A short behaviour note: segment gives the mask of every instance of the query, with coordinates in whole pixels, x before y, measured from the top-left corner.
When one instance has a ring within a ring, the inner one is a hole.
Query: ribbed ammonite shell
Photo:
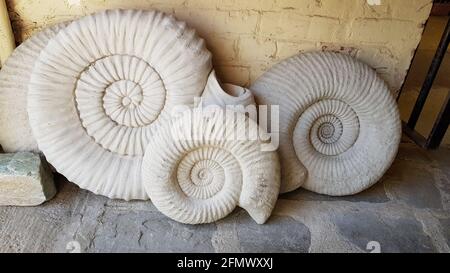
[[[282,166],[282,192],[292,191],[301,186],[309,190],[328,195],[345,195],[357,193],[369,187],[378,181],[391,164],[397,152],[401,134],[400,119],[396,103],[386,85],[370,67],[349,56],[335,53],[306,53],[288,59],[273,67],[255,82],[251,88],[258,104],[280,105],[280,145],[279,150]]]
[[[185,112],[179,117],[164,125],[150,141],[145,154],[142,168],[145,187],[153,203],[162,213],[175,220],[183,223],[194,224],[214,222],[226,216],[239,206],[245,209],[256,222],[262,224],[269,218],[278,197],[280,182],[280,168],[277,153],[272,151],[268,152],[264,151],[264,143],[260,138],[258,124],[240,112],[226,111],[216,107],[213,111],[202,112],[199,108]]]
[[[28,86],[34,65],[41,51],[54,36],[58,33],[60,29],[64,28],[64,24],[59,24],[43,30],[34,35],[19,45],[7,60],[0,71],[0,122],[1,126],[0,135],[0,142],[5,152],[30,151],[38,152],[37,144],[30,128],[27,111],[27,102]]]
[[[33,70],[28,98],[28,112],[32,129],[39,147],[53,166],[71,181],[88,190],[111,198],[132,199],[148,199],[141,182],[141,164],[145,149],[154,132],[169,117],[173,107],[180,105],[193,105],[195,97],[201,95],[211,68],[211,53],[205,48],[204,40],[198,37],[194,31],[172,17],[156,11],[122,10],[109,10],[85,17],[72,23],[58,33],[43,50]]]

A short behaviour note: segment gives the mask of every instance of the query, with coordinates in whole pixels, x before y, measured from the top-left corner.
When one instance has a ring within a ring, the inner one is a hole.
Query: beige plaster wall
[[[4,62],[12,52],[15,47],[15,43],[11,25],[9,18],[5,0],[0,0],[0,68]]]
[[[272,65],[285,58],[303,51],[318,50],[344,51],[372,65],[388,83],[393,91],[398,90],[404,79],[414,51],[420,40],[424,24],[428,17],[432,5],[431,0],[164,0],[7,0],[10,15],[17,42],[22,41],[41,28],[61,21],[68,20],[99,10],[110,8],[122,8],[159,9],[175,15],[179,19],[184,20],[197,29],[200,35],[206,39],[209,48],[214,54],[214,64],[223,80],[247,86]]]

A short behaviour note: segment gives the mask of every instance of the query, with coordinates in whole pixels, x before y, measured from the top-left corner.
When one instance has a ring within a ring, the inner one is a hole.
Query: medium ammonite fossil
[[[280,168],[277,153],[272,151],[264,151],[264,142],[261,138],[259,127],[255,122],[240,112],[224,110],[217,107],[208,111],[198,108],[184,112],[181,116],[164,125],[149,142],[142,166],[144,185],[153,203],[162,213],[175,220],[183,223],[194,224],[214,222],[226,216],[239,206],[245,209],[256,222],[262,224],[269,218],[278,197],[280,182]]]
[[[0,72],[0,122],[2,129],[0,132],[0,142],[5,152],[30,151],[39,152],[35,138],[33,137],[28,118],[27,109],[27,102],[28,86],[34,65],[41,51],[47,44],[65,25],[59,24],[43,30],[32,36],[17,47],[5,63]]]
[[[33,70],[28,97],[28,112],[32,129],[40,149],[54,167],[71,181],[88,190],[111,198],[132,199],[148,199],[141,182],[141,163],[147,144],[159,126],[169,119],[172,108],[178,105],[193,105],[194,97],[202,95],[211,67],[211,55],[204,45],[204,40],[198,37],[193,29],[188,28],[185,23],[177,21],[172,17],[156,11],[126,10],[108,10],[85,17],[71,23],[49,42],[41,54]]]
[[[386,85],[368,65],[364,64],[349,56],[335,53],[321,53],[302,54],[285,60],[268,71],[251,86],[258,104],[280,105],[280,145],[279,149],[282,168],[282,177],[281,192],[293,191],[300,186],[319,193],[331,195],[346,195],[360,192],[378,181],[391,164],[397,152],[401,134],[400,119],[396,103]]]

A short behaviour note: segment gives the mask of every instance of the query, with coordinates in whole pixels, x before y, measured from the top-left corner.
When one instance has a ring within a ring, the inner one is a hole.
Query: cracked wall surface
[[[431,10],[432,0],[381,0],[379,5],[373,5],[374,1],[358,0],[231,0],[60,0],[6,0],[16,39],[19,43],[43,27],[108,8],[158,9],[174,15],[198,30],[199,34],[207,40],[208,47],[214,54],[214,63],[219,75],[224,81],[247,86],[271,66],[283,59],[303,51],[320,50],[340,51],[353,55],[371,65],[388,83],[394,93],[401,87],[415,50],[420,40],[424,25]]]

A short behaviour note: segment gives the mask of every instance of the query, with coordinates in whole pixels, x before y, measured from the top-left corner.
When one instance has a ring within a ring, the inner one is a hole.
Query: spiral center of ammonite
[[[212,197],[222,189],[225,179],[225,172],[221,164],[214,160],[213,159],[205,158],[205,154],[202,153],[201,150],[195,150],[186,155],[181,161],[178,166],[177,173],[177,179],[180,187],[187,196],[198,199],[207,199]]]
[[[166,90],[161,78],[155,69],[142,59],[134,56],[122,55],[113,55],[98,59],[81,72],[75,88],[75,100],[81,122],[88,135],[105,149],[123,155],[143,155],[148,139],[147,129],[159,116],[164,107],[166,98]]]
[[[324,99],[313,104],[304,111],[298,120],[293,135],[294,147],[299,158],[307,158],[306,152],[314,151],[324,155],[331,156],[338,155],[343,153],[353,146],[357,139],[359,134],[359,120],[356,114],[350,106],[343,101]],[[310,147],[313,149],[304,149],[301,147]]]
[[[125,91],[124,93],[128,94],[124,96],[123,95],[121,102],[124,107],[130,108],[132,109],[139,106],[143,100],[142,89],[139,85],[133,82],[131,82],[131,90],[133,91]],[[139,91],[134,91],[134,90],[138,90]]]
[[[317,140],[325,144],[330,144],[334,143],[338,141],[342,135],[343,131],[343,126],[341,120],[337,117],[331,114],[327,114],[318,118],[312,128],[312,132],[317,134]],[[315,145],[315,142],[312,143]]]
[[[143,91],[140,85],[134,82],[125,80],[121,80],[113,83],[105,90],[104,102],[108,101],[108,103],[117,100],[117,104],[122,106],[125,109],[134,109],[140,105],[143,99]],[[105,111],[110,117],[114,115],[110,107],[105,107]]]
[[[191,177],[192,183],[196,185],[197,186],[206,186],[210,184],[214,179],[214,172],[218,167],[217,163],[213,161],[200,161],[193,166],[191,172]]]
[[[110,119],[118,123],[118,124],[130,127],[142,127],[148,125],[155,119],[156,119],[163,106],[162,104],[156,104],[159,101],[153,101],[150,103],[156,103],[151,107],[148,105],[142,105],[144,102],[144,91],[140,83],[129,80],[120,80],[110,84],[105,90],[105,93],[103,99],[103,107],[106,114]]]
[[[331,138],[333,136],[335,129],[332,123],[328,122],[324,123],[325,124],[320,125],[318,134],[319,136],[319,137],[327,139]]]
[[[204,170],[200,170],[198,174],[198,178],[202,181],[208,181],[210,178],[211,172],[206,169],[202,169]]]

